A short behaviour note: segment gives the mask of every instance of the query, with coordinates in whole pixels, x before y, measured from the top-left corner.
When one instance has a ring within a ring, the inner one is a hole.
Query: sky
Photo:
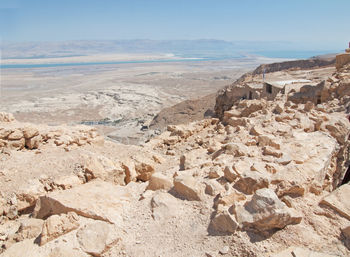
[[[216,39],[230,41],[242,40],[253,41],[288,41],[306,45],[316,48],[324,48],[341,49],[345,48],[350,40],[350,0],[184,0],[0,0],[0,37],[6,41],[50,41],[83,40],[147,39],[163,40],[184,39]]]

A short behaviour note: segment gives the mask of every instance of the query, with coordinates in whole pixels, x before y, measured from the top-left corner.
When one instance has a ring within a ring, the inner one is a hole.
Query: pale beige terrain
[[[181,125],[169,125],[166,131],[142,146],[119,144],[107,140],[93,127],[60,125],[52,126],[16,121],[11,114],[0,113],[0,189],[1,217],[0,230],[1,256],[196,256],[263,256],[282,257],[321,256],[350,256],[350,184],[343,181],[349,164],[349,143],[350,123],[346,116],[350,105],[350,64],[338,70],[333,67],[309,70],[285,71],[268,74],[268,78],[285,84],[275,96],[257,86],[253,93],[254,99],[243,99],[250,84],[264,85],[261,75],[248,74],[219,92],[216,99],[215,111],[219,118],[212,118]]]
[[[144,141],[154,131],[140,131],[143,124],[148,125],[156,114],[164,108],[169,107],[184,100],[196,98],[214,93],[219,89],[233,81],[247,71],[252,69],[263,62],[271,62],[275,60],[260,57],[234,60],[155,63],[141,63],[106,65],[16,69],[3,69],[1,73],[1,93],[0,110],[13,113],[18,120],[39,123],[59,124],[63,123],[76,124],[85,121],[92,121],[86,124],[95,124],[99,123],[106,126],[98,126],[102,134],[109,135],[115,140],[125,143],[138,143]],[[141,57],[132,55],[127,60]],[[154,57],[145,55],[145,59]]]

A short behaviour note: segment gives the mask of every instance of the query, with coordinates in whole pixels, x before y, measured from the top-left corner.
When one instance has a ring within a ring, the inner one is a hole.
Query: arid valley
[[[349,0],[322,1],[316,0],[273,1],[269,0],[248,0],[244,1],[180,0],[175,1],[153,0],[104,1],[88,0],[0,0],[0,257],[350,257],[350,75]]]
[[[70,124],[101,124],[97,127],[104,135],[121,142],[136,144],[141,143],[153,133],[140,131],[143,125],[149,125],[156,114],[165,108],[170,107],[185,100],[197,99],[210,94],[215,94],[217,90],[232,82],[246,72],[263,63],[277,61],[273,59],[259,57],[241,58],[213,61],[179,60],[177,63],[175,58],[167,62],[150,62],[79,66],[47,67],[38,68],[2,69],[1,99],[0,108],[4,111],[13,113],[19,121],[40,123],[57,124],[65,123]],[[159,56],[120,55],[114,56],[113,60],[133,61],[138,60],[159,60]],[[68,63],[82,62],[88,58],[58,58],[54,60]],[[105,55],[96,59],[91,58],[87,60],[107,61]],[[3,64],[14,63],[13,59],[3,60]],[[208,107],[213,110],[214,104],[214,96]],[[35,63],[35,59],[29,59],[30,63]]]

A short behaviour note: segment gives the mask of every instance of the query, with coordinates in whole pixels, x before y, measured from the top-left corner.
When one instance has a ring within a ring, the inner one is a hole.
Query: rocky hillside
[[[260,88],[254,93],[252,99],[244,99],[246,83],[260,80],[260,75],[247,75],[233,85],[221,91],[216,100],[216,110],[221,118],[212,118],[181,125],[169,125],[166,132],[151,140],[142,147],[122,145],[103,140],[94,129],[87,127],[50,126],[18,123],[10,114],[1,114],[0,131],[1,152],[0,156],[1,220],[0,230],[1,256],[251,256],[350,256],[350,185],[345,178],[349,163],[349,143],[350,123],[346,116],[350,103],[350,64],[337,71],[333,69],[316,69],[312,72],[284,73],[276,72],[273,76],[295,81],[282,89],[272,98],[265,98]]]
[[[210,117],[214,116],[214,110],[216,94],[211,94],[201,98],[192,100],[187,100],[173,106],[164,109],[159,113],[155,116],[150,125],[151,129],[159,128],[160,129],[164,128],[168,125],[172,125],[185,124],[194,121],[199,120]]]
[[[303,60],[298,60],[282,62],[269,64],[263,64],[258,67],[253,71],[253,75],[256,75],[266,73],[275,72],[283,70],[294,69],[307,69],[318,68],[328,66],[334,66],[335,62],[335,58],[329,57],[314,57],[316,58],[312,58]]]

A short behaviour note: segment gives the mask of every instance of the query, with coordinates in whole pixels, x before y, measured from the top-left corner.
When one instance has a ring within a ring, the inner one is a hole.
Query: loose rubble
[[[127,146],[104,140],[95,129],[84,126],[52,126],[19,123],[11,114],[0,113],[0,240],[0,256],[216,256],[350,256],[350,184],[344,178],[348,169],[350,123],[345,114],[350,108],[350,65],[346,64],[336,71],[333,67],[323,80],[303,85],[289,85],[282,90],[263,92],[266,85],[251,94],[251,99],[245,95],[251,88],[246,85],[252,79],[260,80],[258,75],[247,75],[218,94],[216,112],[219,118],[206,119],[188,124],[168,126],[165,132],[141,146]]]

